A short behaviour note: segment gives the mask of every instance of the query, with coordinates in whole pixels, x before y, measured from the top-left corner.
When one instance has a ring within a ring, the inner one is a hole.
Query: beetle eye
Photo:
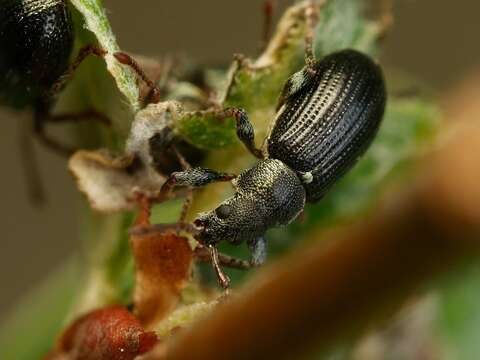
[[[231,214],[232,208],[231,206],[223,204],[224,205],[220,205],[219,207],[215,209],[215,213],[219,219],[225,219]]]

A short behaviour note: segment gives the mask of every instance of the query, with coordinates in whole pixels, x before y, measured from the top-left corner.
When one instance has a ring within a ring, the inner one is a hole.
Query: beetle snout
[[[206,226],[207,225],[207,221],[203,219],[198,218],[194,220],[194,224],[199,230],[203,230]]]
[[[209,218],[208,214],[204,214],[195,219],[193,222],[198,231],[195,237],[196,240],[205,245],[214,244],[218,242],[216,234],[217,228],[214,219]]]
[[[206,234],[207,230],[206,229],[208,224],[208,220],[204,218],[196,218],[193,222],[198,231],[198,232],[194,238],[202,244],[207,245],[208,242]]]

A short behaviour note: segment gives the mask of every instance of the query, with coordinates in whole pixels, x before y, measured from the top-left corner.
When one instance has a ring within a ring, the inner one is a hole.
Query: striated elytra
[[[73,45],[73,25],[71,15],[65,0],[2,0],[0,12],[0,102],[14,107],[37,106],[42,97],[68,68],[69,60]]]
[[[318,201],[325,193],[356,161],[369,145],[377,132],[385,109],[386,93],[381,70],[369,57],[355,50],[345,50],[330,55],[315,64],[312,69],[305,68],[289,79],[281,96],[280,107],[267,143],[268,156],[280,160],[298,173],[308,174],[304,185],[309,203]]]

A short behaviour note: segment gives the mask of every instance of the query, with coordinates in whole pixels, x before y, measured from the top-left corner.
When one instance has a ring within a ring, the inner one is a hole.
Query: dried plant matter
[[[166,232],[146,235],[131,235],[130,242],[135,262],[135,287],[133,298],[135,314],[144,327],[149,329],[153,328],[179,304],[182,289],[186,286],[190,278],[193,257],[193,253],[187,238],[179,236],[172,232]],[[149,218],[148,208],[144,207],[135,225],[149,225]]]

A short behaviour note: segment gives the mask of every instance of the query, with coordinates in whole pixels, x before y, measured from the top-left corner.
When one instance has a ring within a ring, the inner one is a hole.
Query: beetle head
[[[200,215],[194,222],[199,231],[198,235],[196,235],[197,240],[206,245],[214,245],[225,239],[234,244],[256,238],[265,231],[262,220],[261,212],[256,202],[251,198],[237,193],[231,198],[225,201],[215,209]]]

